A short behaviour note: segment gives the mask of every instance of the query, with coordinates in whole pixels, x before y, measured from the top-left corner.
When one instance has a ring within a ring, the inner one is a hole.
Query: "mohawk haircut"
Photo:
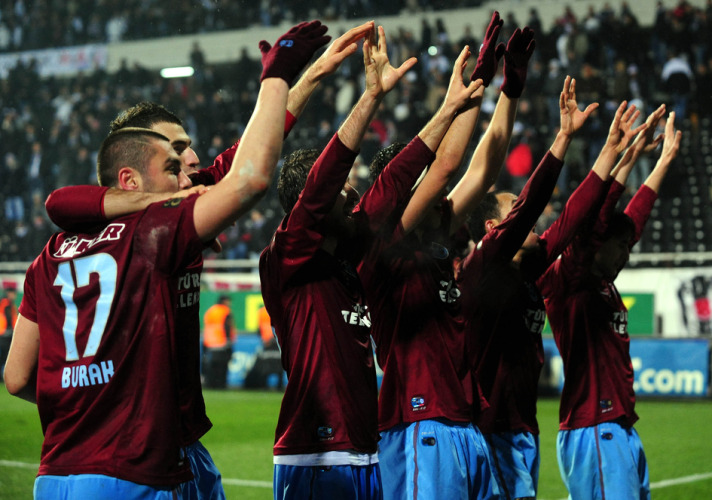
[[[99,185],[113,187],[118,186],[118,175],[120,168],[129,167],[136,169],[142,175],[146,173],[149,162],[154,153],[155,140],[169,141],[167,137],[150,129],[135,127],[126,127],[110,133],[103,141],[99,150],[97,162],[97,177]]]
[[[285,158],[280,172],[277,187],[280,204],[287,215],[291,212],[305,186],[308,175],[312,167],[320,154],[319,149],[300,149],[292,153]]]
[[[174,123],[182,126],[182,121],[174,114],[161,105],[150,101],[143,101],[121,112],[110,124],[110,131],[113,132],[126,127],[131,127],[149,129],[159,123]]]

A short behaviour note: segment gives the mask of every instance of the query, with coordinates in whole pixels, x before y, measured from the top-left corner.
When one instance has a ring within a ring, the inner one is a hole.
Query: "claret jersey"
[[[199,256],[203,246],[196,233],[193,221],[193,209],[197,196],[150,205],[145,211],[114,220],[93,233],[56,233],[27,271],[20,313],[40,326],[37,400],[44,436],[39,475],[103,474],[143,484],[156,485],[173,485],[192,479],[189,465],[181,454],[178,336],[175,332],[175,306],[186,268]]]
[[[409,146],[411,153],[400,157],[400,175],[391,177],[386,171],[364,195],[353,213],[357,228],[357,237],[342,243],[333,256],[321,249],[324,236],[321,227],[346,179],[356,156],[335,136],[311,169],[306,185],[297,203],[278,228],[269,246],[260,257],[260,275],[263,297],[281,348],[282,362],[289,380],[285,391],[276,432],[274,455],[306,454],[342,450],[353,450],[363,453],[376,453],[379,438],[377,424],[377,387],[371,335],[372,317],[355,266],[372,243],[375,233],[398,221],[401,217],[392,217],[398,206],[404,201],[423,167],[421,160],[428,148],[417,137]]]
[[[590,263],[601,243],[600,236],[605,228],[609,216],[625,188],[621,183],[612,182],[595,227],[591,234],[581,235],[566,249],[561,259],[552,266],[540,280],[540,286],[546,297],[546,306],[554,337],[563,361],[565,379],[560,408],[560,429],[567,430],[591,426],[608,421],[616,421],[631,427],[638,419],[635,409],[634,375],[629,351],[630,339],[627,329],[627,310],[614,283],[593,277],[588,271]],[[635,224],[635,234],[630,244],[631,248],[638,241],[657,196],[653,190],[643,184],[625,210]]]

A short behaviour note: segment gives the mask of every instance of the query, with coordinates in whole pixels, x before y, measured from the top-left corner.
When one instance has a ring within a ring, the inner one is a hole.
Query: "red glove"
[[[273,77],[283,79],[290,85],[310,60],[316,51],[330,41],[331,37],[323,35],[327,32],[327,27],[316,20],[309,22],[303,22],[293,27],[278,39],[273,47],[265,40],[260,41],[259,46],[262,56],[263,70],[260,81]]]
[[[495,75],[498,67],[499,61],[505,49],[503,44],[497,45],[497,40],[503,25],[503,21],[499,18],[499,13],[495,11],[489,24],[478,55],[476,66],[471,76],[471,81],[478,79],[482,79],[485,87],[487,87]]]
[[[528,62],[535,48],[534,33],[529,27],[525,27],[524,30],[516,29],[509,40],[504,56],[504,79],[500,88],[509,98],[519,98],[523,91],[526,79]]]

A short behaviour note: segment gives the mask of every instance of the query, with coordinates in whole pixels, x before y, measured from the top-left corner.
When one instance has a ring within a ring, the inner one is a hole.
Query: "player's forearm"
[[[94,226],[106,221],[103,209],[103,198],[108,188],[98,186],[87,185],[83,186],[71,186],[60,188],[50,193],[45,203],[45,207],[48,215],[55,224],[65,231],[73,231],[80,230],[88,226]]]
[[[383,96],[375,96],[368,92],[364,92],[344,122],[340,127],[337,133],[340,140],[346,147],[353,151],[358,151],[366,131],[372,120],[382,100]]]
[[[477,147],[469,165],[467,175],[476,170],[480,171],[479,177],[484,180],[485,190],[496,180],[507,153],[512,134],[517,109],[518,99],[513,99],[501,93],[491,120]]]
[[[506,155],[512,133],[518,100],[510,98],[502,92],[488,127],[476,148],[464,176],[449,195],[453,213],[451,232],[456,230],[464,221],[466,217],[479,202],[496,180]]]
[[[271,183],[281,151],[288,90],[288,86],[284,80],[277,78],[266,78],[262,83],[254,111],[245,131],[229,172],[224,179],[199,198],[195,205],[194,219],[196,230],[203,241],[212,240],[222,230],[247,211],[251,209],[265,193]]]
[[[29,382],[21,390],[13,392],[9,392],[14,396],[27,401],[31,403],[37,404],[36,393],[36,375],[33,381]]]
[[[670,165],[670,161],[665,161],[662,157],[656,165],[645,181],[644,184],[654,191],[655,193],[659,192],[661,185],[668,171]]]
[[[104,215],[107,220],[111,220],[116,218],[143,210],[153,203],[170,199],[174,193],[155,193],[132,191],[128,191],[115,188],[110,188],[104,196],[103,203],[103,209]]]
[[[419,224],[430,206],[443,196],[444,189],[457,171],[461,162],[474,129],[479,111],[479,106],[458,114],[453,120],[437,150],[437,155],[426,175],[409,201],[401,218],[403,232],[408,233]]]
[[[312,72],[312,66],[305,72],[294,86],[290,89],[287,104],[287,110],[296,118],[300,117],[315,89],[317,88],[319,81]]]
[[[510,142],[517,111],[518,99],[508,97],[505,93],[501,93],[490,123],[480,143],[485,143],[486,158],[478,158],[478,162],[481,161],[485,164],[489,165],[493,168],[499,169],[504,161]]]
[[[572,141],[572,138],[570,134],[563,133],[559,131],[556,136],[554,141],[549,149],[552,155],[563,162],[566,153]]]
[[[12,342],[5,366],[4,377],[5,386],[10,394],[30,402],[36,403],[37,372],[40,340],[38,324],[25,318],[22,314],[19,314],[14,330]]]
[[[440,145],[450,128],[457,114],[458,109],[446,101],[441,106],[433,117],[419,133],[418,135],[420,138],[431,151],[435,151],[439,150]]]
[[[594,163],[592,170],[598,177],[605,181],[612,177],[612,171],[618,155],[616,148],[605,144]]]
[[[431,168],[441,170],[448,175],[454,175],[462,162],[463,158],[473,134],[479,115],[481,98],[476,105],[457,114],[453,120],[438,148],[436,158]]]
[[[50,194],[45,204],[46,210],[51,220],[61,228],[68,231],[80,231],[119,217],[140,211],[152,203],[172,198],[173,193],[151,193],[125,190],[88,185],[83,186],[71,186],[59,189]]]

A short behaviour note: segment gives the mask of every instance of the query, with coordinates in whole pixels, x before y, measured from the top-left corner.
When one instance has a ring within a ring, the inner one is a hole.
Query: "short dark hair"
[[[478,205],[474,208],[467,221],[467,226],[473,241],[478,242],[486,235],[485,221],[492,219],[500,219],[501,212],[497,195],[508,191],[500,190],[498,191],[487,192]]]
[[[148,101],[143,101],[121,112],[110,124],[110,130],[111,132],[128,127],[134,127],[150,129],[156,124],[161,123],[174,123],[182,126],[182,122],[175,114],[168,110],[162,105]]]
[[[392,159],[400,153],[407,145],[407,143],[397,142],[379,150],[374,157],[369,167],[369,180],[372,184],[379,177],[381,173]]]
[[[290,213],[305,186],[309,172],[320,154],[319,149],[300,149],[292,153],[285,158],[280,172],[277,187],[280,204],[286,213]]]
[[[154,140],[170,141],[167,137],[150,129],[134,127],[127,127],[112,132],[104,139],[99,150],[97,162],[97,179],[101,186],[115,187],[118,183],[118,174],[120,169],[125,166],[132,167],[142,174],[146,173],[149,160],[153,156]]]
[[[601,241],[606,241],[612,238],[626,238],[631,241],[635,234],[635,224],[632,219],[628,215],[621,211],[615,211],[611,216],[608,222],[608,224],[604,232],[601,236]]]

